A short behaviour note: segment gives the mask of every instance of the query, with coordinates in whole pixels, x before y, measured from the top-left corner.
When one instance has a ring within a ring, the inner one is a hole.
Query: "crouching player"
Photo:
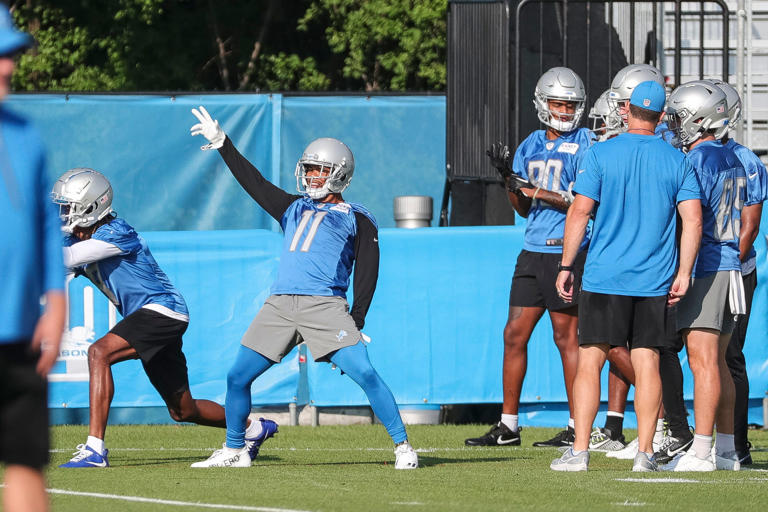
[[[217,149],[236,179],[266,212],[280,223],[285,236],[277,277],[271,289],[271,294],[244,335],[234,364],[227,376],[226,414],[227,432],[225,445],[208,459],[191,465],[195,467],[233,466],[246,468],[251,462],[244,444],[245,424],[250,405],[251,383],[272,365],[279,362],[301,339],[306,342],[315,360],[332,362],[358,384],[366,394],[376,415],[381,421],[395,444],[395,469],[412,469],[418,466],[417,454],[408,442],[406,432],[392,393],[371,365],[361,333],[377,282],[379,258],[377,226],[371,214],[363,206],[343,201],[342,192],[348,186],[354,171],[354,158],[348,147],[339,140],[328,138],[317,139],[308,145],[296,167],[298,195],[290,194],[272,184],[238,152],[231,141],[204,108],[191,110],[200,122],[191,128],[191,135],[202,134],[210,143],[201,149]],[[353,306],[350,313],[346,297],[353,265],[355,269]]]
[[[105,430],[115,387],[110,366],[123,361],[140,358],[146,374],[167,405],[171,417],[175,420],[222,428],[226,427],[223,407],[211,401],[193,399],[189,389],[186,361],[182,348],[182,336],[187,328],[189,320],[187,307],[183,298],[157,264],[146,243],[126,221],[116,216],[111,207],[113,192],[110,183],[102,174],[87,168],[77,168],[66,172],[55,183],[52,194],[53,201],[59,205],[65,234],[64,265],[77,275],[84,275],[107,296],[124,318],[88,348],[89,380],[89,435],[86,443],[78,446],[73,458],[59,467],[68,468],[108,467],[108,451],[104,445]],[[277,432],[277,425],[270,420],[250,421],[246,435],[251,456],[255,456],[262,442]]]

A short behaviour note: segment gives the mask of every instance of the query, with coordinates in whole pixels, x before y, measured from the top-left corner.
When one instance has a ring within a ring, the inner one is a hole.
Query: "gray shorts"
[[[241,344],[259,353],[269,359],[278,362],[299,343],[306,342],[315,361],[327,361],[326,356],[341,348],[357,344],[363,338],[349,312],[349,305],[344,297],[332,296],[279,295],[273,295],[268,298],[242,338]]]
[[[728,271],[721,271],[702,277],[694,278],[688,292],[681,300],[678,306],[677,317],[677,329],[713,329],[725,334],[731,333],[734,329],[736,316],[732,314],[729,299],[730,280]]]

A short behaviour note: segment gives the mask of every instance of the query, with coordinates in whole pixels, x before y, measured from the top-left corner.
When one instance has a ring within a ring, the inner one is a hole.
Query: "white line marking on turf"
[[[308,512],[299,510],[268,507],[261,507],[203,503],[197,502],[185,502],[181,501],[157,499],[135,496],[128,496],[87,492],[83,492],[49,488],[47,491],[50,494],[57,494],[78,496],[127,501],[189,507],[247,511],[258,512]]]
[[[692,479],[678,478],[619,478],[615,481],[629,482],[648,483],[702,483],[701,481]],[[712,482],[715,483],[720,483],[718,482]]]
[[[394,505],[424,505],[424,503],[418,502],[392,502],[389,504]]]
[[[627,500],[624,501],[626,502],[617,502],[613,503],[613,505],[622,506],[644,506],[647,504],[643,502],[635,502]]]
[[[259,451],[272,451],[276,452],[283,451],[346,452],[353,451],[382,451],[391,452],[393,448],[315,448],[307,447],[303,448],[289,447],[262,447]],[[156,451],[183,452],[201,452],[214,451],[221,447],[198,448],[168,447],[146,448],[125,447],[121,448],[109,447],[110,453],[117,452],[133,452]],[[479,452],[478,447],[468,447],[466,448],[422,448],[414,449],[418,453],[445,452]],[[73,453],[73,448],[49,449],[49,453]],[[542,449],[530,449],[539,453]]]

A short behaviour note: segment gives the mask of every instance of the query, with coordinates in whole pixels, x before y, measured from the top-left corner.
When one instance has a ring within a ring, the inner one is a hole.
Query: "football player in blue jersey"
[[[500,446],[520,444],[518,412],[522,386],[527,367],[527,345],[534,328],[545,311],[549,311],[555,343],[562,359],[565,386],[571,414],[568,427],[549,440],[534,443],[534,446],[567,446],[573,442],[572,387],[576,369],[578,351],[577,330],[577,307],[572,303],[567,303],[557,296],[554,286],[561,254],[566,211],[572,200],[571,188],[576,178],[577,163],[592,141],[591,131],[578,127],[585,108],[585,91],[581,78],[569,68],[555,67],[545,72],[538,81],[535,91],[534,104],[540,120],[547,129],[534,131],[518,146],[513,159],[504,144],[494,144],[488,152],[493,166],[497,168],[505,181],[511,202],[518,214],[527,219],[523,250],[518,257],[510,290],[508,319],[504,329],[503,388],[503,403],[500,421],[481,437],[465,439],[465,444],[471,446]],[[583,251],[577,259],[577,277],[581,274],[584,258]],[[582,249],[589,243],[585,239]]]
[[[757,283],[756,262],[756,252],[753,245],[759,231],[763,202],[768,199],[768,173],[765,166],[756,154],[729,137],[730,131],[734,129],[741,116],[741,102],[738,92],[729,84],[720,80],[710,80],[726,94],[729,117],[729,129],[721,140],[724,145],[733,150],[745,168],[747,176],[746,185],[747,198],[741,211],[741,218],[739,234],[739,254],[746,301],[746,313],[738,317],[725,357],[734,382],[735,390],[734,419],[734,444],[741,466],[752,464],[748,437],[748,411],[749,385],[743,349],[752,305],[752,300]]]
[[[104,445],[106,426],[114,389],[111,365],[131,359],[140,359],[148,377],[167,405],[170,415],[174,420],[222,428],[226,426],[223,407],[211,401],[193,399],[189,389],[186,359],[182,351],[182,336],[187,328],[189,320],[187,307],[183,298],[157,264],[143,238],[124,220],[116,216],[112,209],[113,190],[109,182],[100,172],[87,168],[77,168],[66,172],[55,183],[52,194],[53,201],[59,205],[65,235],[64,264],[73,274],[86,276],[112,302],[123,317],[110,331],[91,345],[88,350],[89,382],[89,435],[86,443],[79,445],[73,458],[59,467],[66,468],[109,467],[108,452]],[[273,435],[277,427],[271,420],[262,420],[249,423],[249,448],[256,453],[263,440]]]
[[[315,361],[332,362],[364,390],[375,414],[384,425],[395,445],[395,469],[413,469],[418,467],[418,456],[410,444],[393,395],[370,363],[362,331],[378,278],[379,255],[377,226],[372,214],[362,206],[344,201],[342,194],[349,184],[354,172],[354,158],[349,148],[338,139],[318,138],[306,147],[294,170],[299,194],[291,194],[272,184],[238,152],[232,142],[204,108],[191,110],[199,122],[191,128],[191,135],[202,135],[210,142],[201,149],[217,149],[236,179],[266,212],[279,222],[285,236],[277,277],[271,288],[271,294],[244,335],[234,363],[227,376],[226,413],[227,432],[225,445],[204,461],[194,463],[191,467],[248,467],[252,462],[244,443],[245,423],[251,405],[251,383],[272,365],[278,363],[298,342],[305,341]],[[354,299],[351,310],[345,297],[354,265]]]
[[[678,471],[712,471],[716,469],[738,470],[740,465],[734,444],[734,384],[724,357],[735,323],[735,316],[745,314],[746,308],[741,268],[739,241],[741,211],[746,200],[747,176],[743,165],[732,149],[721,144],[720,139],[728,129],[727,97],[719,87],[710,83],[694,82],[681,85],[670,95],[666,108],[668,124],[687,153],[686,158],[694,168],[701,184],[703,220],[702,240],[689,293],[680,301],[677,314],[677,328],[682,331],[694,380],[695,433],[691,448],[673,459],[664,469]],[[714,457],[712,453],[712,437],[715,423],[718,429]]]

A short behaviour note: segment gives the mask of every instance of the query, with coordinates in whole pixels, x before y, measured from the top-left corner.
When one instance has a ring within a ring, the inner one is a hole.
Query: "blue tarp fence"
[[[371,361],[391,388],[399,404],[406,405],[501,402],[502,330],[506,320],[509,286],[515,258],[522,246],[523,227],[424,228],[417,230],[384,229],[380,230],[381,268],[378,286],[364,331],[373,339],[368,348]],[[191,320],[184,343],[193,395],[223,403],[226,390],[226,373],[233,362],[240,338],[266,298],[278,264],[281,234],[265,230],[231,230],[225,231],[150,232],[144,234],[158,262],[187,299]],[[312,404],[319,406],[348,406],[367,405],[366,397],[352,381],[324,363],[316,364],[309,356],[303,372],[295,349],[282,364],[274,366],[253,385],[253,405]],[[528,370],[522,392],[524,423],[530,425],[557,425],[567,420],[562,405],[565,399],[560,358],[553,342],[550,323],[545,315],[534,332],[528,348]],[[768,386],[768,346],[765,342],[766,322],[766,287],[762,281],[756,293],[746,350],[753,399],[762,398]],[[81,277],[70,283],[71,308],[70,329],[85,339],[68,341],[65,351],[87,346],[87,334],[98,337],[108,329],[109,314],[106,299],[96,293],[93,302],[93,327],[85,327],[84,289],[89,282]],[[116,384],[114,407],[148,407],[164,405],[136,361],[114,366]],[[66,382],[67,361],[60,361],[56,368],[50,396],[51,407],[79,408],[88,406],[88,382]],[[760,275],[768,275],[765,259],[765,239],[758,239]],[[692,376],[684,363],[686,399],[692,398]],[[756,404],[750,421],[761,422],[761,409]]]
[[[382,262],[379,283],[365,329],[374,341],[369,346],[370,358],[401,404],[501,403],[502,330],[506,319],[510,279],[522,244],[524,221],[513,227],[428,228],[413,231],[393,229],[392,200],[398,195],[426,195],[434,197],[436,219],[445,178],[445,100],[444,96],[298,97],[275,95],[34,95],[13,95],[4,105],[33,119],[47,147],[51,182],[69,167],[92,167],[106,174],[115,188],[114,208],[146,237],[158,262],[187,299],[192,319],[184,341],[193,395],[224,403],[226,376],[243,333],[266,298],[277,267],[281,236],[276,225],[236,183],[215,151],[199,151],[204,139],[189,136],[192,106],[205,105],[243,153],[269,179],[289,191],[295,190],[294,166],[304,147],[315,137],[332,136],[348,142],[356,157],[356,174],[345,198],[367,205],[379,221]],[[88,344],[104,334],[118,318],[105,299],[81,277],[69,283],[70,324],[51,388],[50,405],[56,409],[88,407],[86,351]],[[253,405],[309,403],[319,406],[367,405],[365,396],[348,378],[324,364],[302,363],[296,350],[253,385]],[[528,350],[528,370],[522,394],[524,425],[563,425],[566,408],[561,365],[546,315],[534,332]],[[767,298],[764,276],[768,276],[764,218],[757,246],[759,283],[745,349],[755,406],[768,390]],[[115,365],[115,408],[150,408],[164,405],[136,361]],[[685,398],[692,397],[692,378],[685,364]],[[759,407],[751,409],[751,421],[762,422]]]

